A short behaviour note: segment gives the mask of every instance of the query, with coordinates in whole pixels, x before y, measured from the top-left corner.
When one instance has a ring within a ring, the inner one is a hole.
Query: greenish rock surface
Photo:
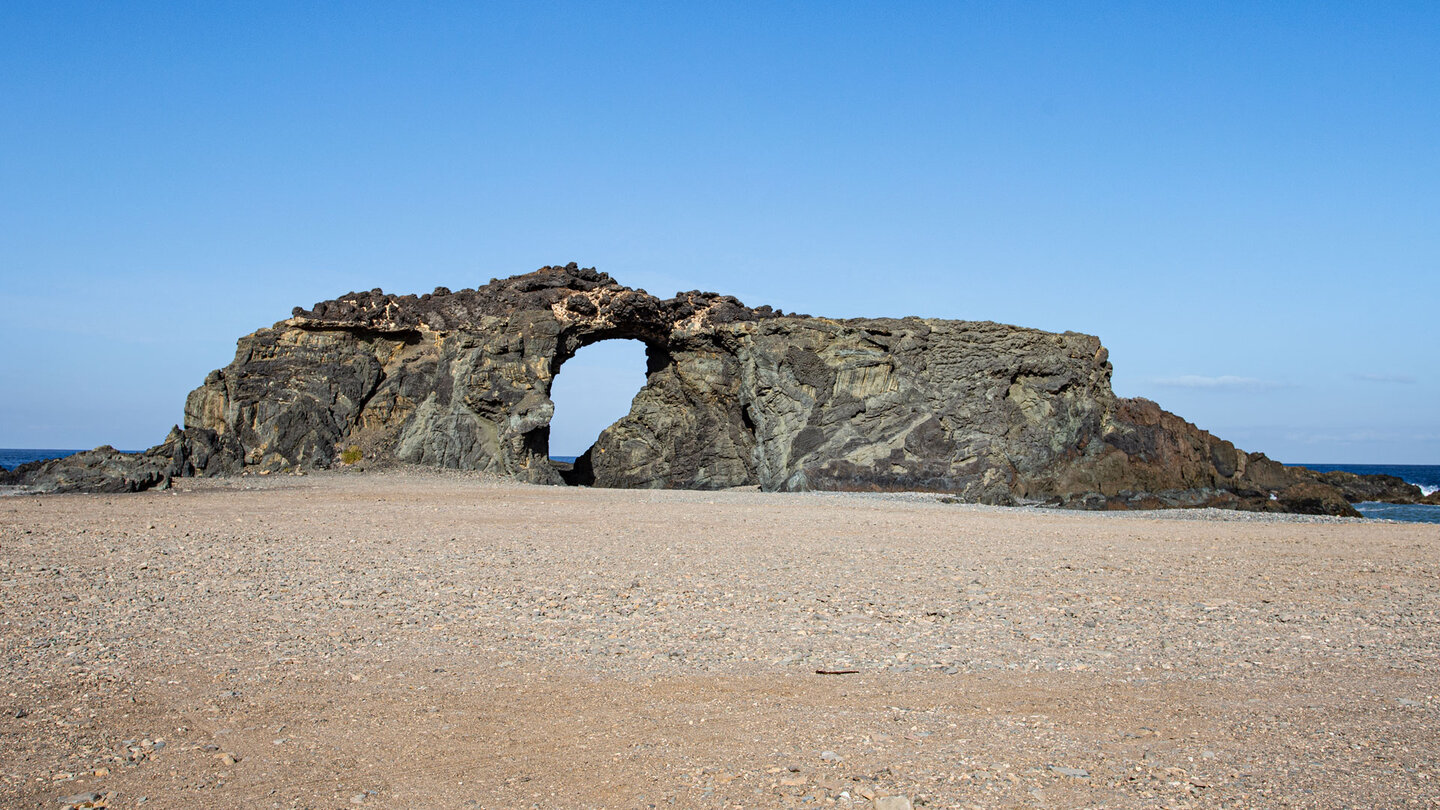
[[[718,489],[756,485],[765,490],[913,490],[943,492],[966,501],[1000,504],[1034,503],[1085,508],[1223,507],[1354,515],[1342,491],[1311,472],[1239,450],[1145,400],[1116,398],[1111,389],[1109,355],[1096,337],[980,322],[912,318],[834,320],[748,307],[732,297],[693,290],[665,300],[621,285],[605,274],[571,264],[492,282],[478,289],[398,296],[374,290],[326,301],[240,339],[233,363],[212,373],[186,400],[185,426],[140,459],[108,459],[88,475],[67,478],[70,489],[139,489],[180,476],[327,468],[354,458],[487,471],[534,483],[575,483],[609,487]],[[611,338],[636,338],[647,345],[647,380],[627,415],[606,430],[570,470],[548,459],[551,382],[580,347]],[[11,473],[7,481],[43,490],[69,467],[61,460],[48,469]]]

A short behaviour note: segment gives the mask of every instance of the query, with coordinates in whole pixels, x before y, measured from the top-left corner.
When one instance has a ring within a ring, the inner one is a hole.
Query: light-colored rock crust
[[[272,470],[329,466],[351,445],[369,458],[491,472],[539,483],[580,482],[606,487],[716,489],[756,484],[764,490],[932,490],[983,503],[1039,502],[1101,508],[1205,505],[1354,514],[1340,493],[1216,438],[1144,401],[1118,400],[1111,390],[1108,354],[1097,338],[989,323],[910,318],[837,320],[787,315],[711,293],[690,292],[665,300],[621,286],[604,274],[570,265],[497,281],[477,290],[399,297],[372,290],[323,303],[241,340],[235,361],[209,378],[187,401],[186,426],[234,438],[249,468]],[[606,430],[570,472],[557,470],[547,457],[551,383],[567,359],[585,344],[616,337],[642,339],[648,348],[648,375],[628,415]]]
[[[1348,502],[1375,489],[1414,502],[1421,493],[1403,482],[1322,476],[1247,453],[1144,400],[1118,399],[1111,389],[1108,353],[1096,337],[990,323],[911,318],[834,320],[748,307],[732,297],[694,291],[663,300],[571,263],[456,292],[441,288],[422,296],[351,292],[240,339],[233,363],[212,373],[186,400],[184,428],[142,457],[46,462],[0,477],[0,482],[45,489],[132,490],[182,476],[326,468],[360,459],[499,473],[525,482],[631,488],[809,490],[938,491],[971,503],[1036,503],[1098,509],[1208,506],[1355,516]],[[647,346],[647,380],[627,415],[606,430],[571,469],[550,461],[551,382],[580,347],[611,338],[636,338]]]

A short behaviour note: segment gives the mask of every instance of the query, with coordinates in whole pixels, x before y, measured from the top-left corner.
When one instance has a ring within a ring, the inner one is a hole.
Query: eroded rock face
[[[144,456],[160,477],[332,466],[344,455],[494,472],[537,483],[563,483],[548,457],[551,382],[580,347],[609,338],[634,338],[647,345],[647,381],[627,416],[607,429],[564,479],[608,487],[715,489],[754,484],[766,490],[932,490],[986,503],[1036,502],[1090,508],[1212,506],[1354,514],[1341,491],[1315,474],[1243,452],[1144,400],[1117,399],[1111,390],[1108,354],[1095,336],[1057,334],[999,324],[911,318],[830,320],[747,307],[732,297],[695,291],[662,300],[574,264],[492,282],[476,290],[397,296],[376,290],[339,297],[240,339],[234,363],[211,374],[187,399],[184,428]]]
[[[176,426],[162,443],[142,453],[123,453],[108,445],[62,458],[27,463],[11,471],[0,470],[0,485],[22,485],[39,492],[54,493],[90,492],[97,493],[135,492],[168,485],[173,477],[232,474],[242,471],[239,447],[230,436],[223,437],[205,428],[181,429]]]
[[[1349,502],[1374,501],[1407,504],[1426,503],[1426,497],[1420,488],[1395,476],[1385,475],[1360,475],[1343,470],[1316,474],[1319,481],[1339,489]]]
[[[548,429],[554,406],[548,396],[555,373],[580,347],[608,338],[637,338],[650,346],[651,392],[702,390],[711,364],[736,359],[716,355],[716,338],[775,313],[746,308],[733,298],[694,291],[663,301],[617,284],[606,275],[571,265],[498,281],[477,290],[399,297],[372,291],[322,303],[240,340],[235,363],[214,373],[187,399],[185,423],[235,437],[244,449],[246,466],[266,470],[330,465],[347,447],[355,446],[367,457],[500,473],[539,483],[562,483],[548,459]],[[598,464],[597,484],[610,485],[703,486],[713,478],[717,487],[745,478],[753,462],[723,471],[686,473],[687,466],[716,468],[710,460],[724,450],[726,409],[716,389],[670,409],[663,463],[642,482],[633,473]],[[683,437],[668,428],[682,423],[692,427]]]

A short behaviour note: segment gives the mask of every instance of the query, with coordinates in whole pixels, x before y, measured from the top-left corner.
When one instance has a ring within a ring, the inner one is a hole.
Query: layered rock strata
[[[138,490],[179,476],[324,468],[357,458],[496,472],[535,483],[579,483],[610,487],[716,489],[754,484],[765,490],[917,490],[949,493],[962,500],[998,504],[1037,503],[1088,508],[1223,507],[1352,515],[1343,482],[1244,452],[1145,400],[1115,397],[1107,352],[1096,337],[1070,332],[1059,334],[993,323],[912,318],[833,320],[747,307],[733,297],[694,291],[663,300],[619,284],[605,274],[572,265],[546,268],[474,289],[399,296],[372,290],[293,310],[293,317],[239,339],[235,361],[210,375],[186,400],[185,427],[143,455],[50,461],[11,473],[8,480],[46,489]],[[647,346],[647,380],[628,415],[605,430],[573,469],[561,470],[548,459],[551,381],[581,346],[612,338],[636,338]]]

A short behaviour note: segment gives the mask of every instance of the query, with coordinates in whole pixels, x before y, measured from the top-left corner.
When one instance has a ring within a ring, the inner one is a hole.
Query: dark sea
[[[1307,463],[1299,465],[1320,472],[1340,470],[1365,475],[1376,474],[1393,475],[1418,486],[1427,494],[1440,489],[1440,465],[1340,465]],[[1366,517],[1410,522],[1440,523],[1440,506],[1391,504],[1374,502],[1363,502],[1354,505]],[[0,468],[10,470],[26,462],[63,457],[79,451],[62,449],[0,449]],[[558,461],[574,463],[576,456],[551,456]]]
[[[1425,495],[1440,489],[1440,465],[1338,465],[1305,463],[1300,465],[1319,472],[1344,471],[1365,475],[1391,475],[1418,486]],[[1409,522],[1440,523],[1440,506],[1391,504],[1378,502],[1361,502],[1353,505],[1365,517]]]
[[[21,465],[32,461],[45,460],[63,457],[80,451],[76,450],[54,449],[10,449],[0,448],[0,468],[11,470]]]

